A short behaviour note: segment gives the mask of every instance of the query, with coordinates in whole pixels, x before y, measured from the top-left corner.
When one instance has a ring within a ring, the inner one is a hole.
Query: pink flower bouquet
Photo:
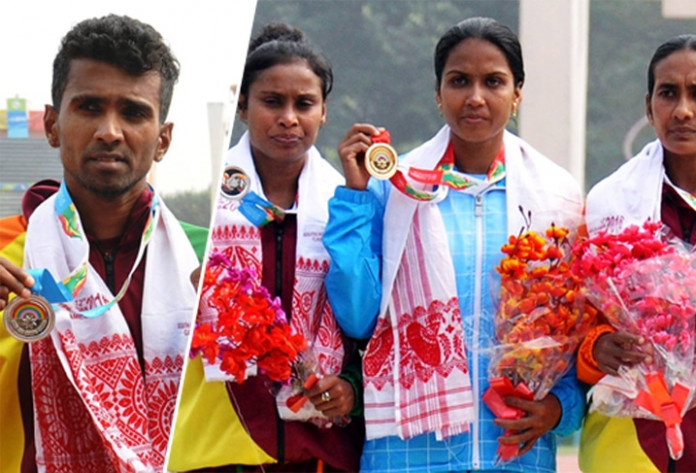
[[[646,222],[642,227],[631,226],[618,234],[601,233],[578,243],[573,250],[577,256],[572,270],[586,282],[585,289],[587,296],[614,328],[641,336],[646,341],[641,349],[649,355],[644,361],[630,368],[622,366],[618,376],[604,376],[591,392],[592,398],[591,410],[612,416],[661,419],[667,427],[667,441],[672,459],[681,458],[684,446],[680,426],[682,416],[690,406],[693,398],[694,344],[696,313],[696,260],[693,254],[678,241],[668,238],[662,231],[661,222]]]

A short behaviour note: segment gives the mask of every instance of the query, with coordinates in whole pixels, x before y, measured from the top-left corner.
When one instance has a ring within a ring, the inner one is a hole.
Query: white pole
[[[211,169],[211,209],[214,209],[219,195],[218,191],[220,186],[222,160],[226,142],[228,125],[228,121],[225,115],[225,104],[220,102],[208,102],[207,107],[209,129]]]
[[[662,0],[662,16],[666,18],[686,19],[691,18],[696,18],[696,0]]]
[[[582,187],[585,177],[585,154],[586,106],[588,63],[589,0],[520,0],[520,39],[523,48],[526,76],[520,113],[519,132],[523,138],[550,158],[570,171]]]

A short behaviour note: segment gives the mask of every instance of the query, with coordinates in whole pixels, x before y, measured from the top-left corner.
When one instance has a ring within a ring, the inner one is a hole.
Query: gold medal
[[[223,196],[235,200],[240,200],[249,192],[251,183],[249,177],[240,167],[234,166],[227,166],[224,170],[221,187],[221,192]]]
[[[370,175],[377,179],[384,180],[391,178],[396,173],[397,169],[398,156],[396,151],[390,144],[379,142],[373,144],[366,150],[364,163],[367,170]]]
[[[8,332],[17,339],[26,342],[33,342],[41,339],[49,335],[55,324],[55,314],[51,305],[44,297],[33,294],[28,298],[16,297],[9,302],[4,312],[4,324]]]

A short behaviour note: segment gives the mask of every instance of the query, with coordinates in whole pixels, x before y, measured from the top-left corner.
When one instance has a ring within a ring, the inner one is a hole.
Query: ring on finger
[[[329,392],[330,391],[325,391],[321,394],[321,398],[323,402],[328,402],[331,400],[331,396]]]

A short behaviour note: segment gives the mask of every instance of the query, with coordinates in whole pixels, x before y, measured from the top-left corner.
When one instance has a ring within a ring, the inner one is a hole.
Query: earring
[[[58,147],[58,138],[54,135],[56,134],[51,133],[49,136],[48,141],[50,146],[56,148],[54,147]]]
[[[512,118],[517,118],[517,114],[518,104],[517,102],[513,102],[512,106],[512,110],[511,114]]]

